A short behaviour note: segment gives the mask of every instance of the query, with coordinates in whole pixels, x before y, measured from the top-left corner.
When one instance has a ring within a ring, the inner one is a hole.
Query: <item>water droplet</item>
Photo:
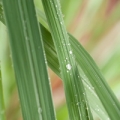
[[[66,67],[68,70],[71,70],[71,65],[69,64],[67,64]]]
[[[61,25],[64,23],[60,22]]]
[[[99,111],[99,109],[96,110]]]
[[[72,54],[72,51],[69,51],[70,54]]]
[[[78,101],[76,105],[79,105],[79,103]]]

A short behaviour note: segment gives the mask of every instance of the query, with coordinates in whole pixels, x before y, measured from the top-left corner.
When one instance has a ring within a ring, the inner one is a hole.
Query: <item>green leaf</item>
[[[45,50],[47,57],[48,64],[51,69],[61,78],[60,70],[59,68],[59,64],[56,52],[54,46],[52,38],[49,32],[50,31],[47,31],[41,24],[42,33],[44,41]],[[105,115],[105,111],[104,109],[100,103],[99,99],[98,98],[94,92],[93,88],[86,80],[88,79],[82,79],[84,83],[86,91],[88,94],[86,95],[90,95],[88,97],[90,104],[91,108],[98,114],[98,116],[104,119],[107,119],[108,117],[106,113]],[[96,111],[96,106],[100,107],[99,108],[99,111]],[[95,101],[93,104],[93,100]],[[73,46],[75,45],[70,44]],[[81,76],[83,76],[82,73]]]
[[[41,25],[43,37],[45,44],[44,42],[46,53],[48,58],[47,58],[49,65],[60,78],[59,64],[58,61],[56,54],[55,50],[54,52],[54,47],[52,39],[50,33]],[[107,114],[101,104],[98,98],[93,90],[91,85],[86,81],[86,78],[84,81],[84,78],[82,78],[83,82],[84,83],[87,95],[87,96],[89,100],[90,105],[93,111],[97,113],[100,118],[103,119],[103,120],[108,118]],[[13,82],[10,80],[15,78],[13,76],[11,79],[10,75],[13,74],[9,72],[11,71],[14,71],[12,70],[11,69],[14,69],[12,68],[11,67],[10,71],[7,70],[8,72],[7,76],[9,76],[9,79],[3,78],[7,80],[4,80],[10,85],[11,83],[11,81],[13,85]],[[3,66],[3,64],[7,64],[8,64],[8,60],[9,61],[10,61],[9,54],[8,52],[7,55],[9,59],[8,59],[7,63],[5,61],[7,60],[3,59],[3,60],[5,63],[4,63],[1,61],[2,62],[2,66],[0,67],[4,67],[2,68],[6,67],[5,65]],[[2,33],[3,32],[1,32],[0,31],[1,35],[5,36],[4,40],[6,37],[8,41],[8,37],[7,35]],[[3,76],[4,77],[6,77],[6,70],[5,73]],[[5,54],[6,57],[6,53],[5,52],[4,52],[1,54]],[[99,108],[99,112],[96,108],[96,107]],[[3,41],[1,41],[2,45],[3,47]],[[5,98],[7,99],[8,102],[9,100],[9,98]],[[8,91],[9,91],[9,87],[7,86],[5,87],[8,87]],[[4,31],[6,32],[8,31],[5,31],[5,28]],[[95,102],[92,101],[94,100]],[[52,51],[52,55],[51,53]],[[9,65],[10,64],[11,64],[10,62]],[[82,74],[81,76],[83,76]],[[9,80],[10,82],[8,82]],[[5,94],[5,91],[4,92]]]
[[[43,45],[41,36],[36,17],[35,9],[34,7],[33,0],[19,0],[11,1],[3,0],[3,5],[5,14],[6,22],[9,34],[10,40],[10,45],[12,53],[13,65],[14,67],[17,84],[20,99],[22,112],[24,120],[43,120],[41,119],[48,120],[55,120],[54,110],[51,96],[51,92],[49,84],[49,79],[46,64]]]
[[[77,48],[75,49],[76,53],[76,59],[79,63],[80,66],[88,78],[90,82],[94,88],[94,89],[102,103],[108,114],[111,120],[112,119],[119,119],[120,117],[120,113],[119,115],[120,109],[120,104],[110,88],[106,82],[100,71],[93,60],[90,56],[83,48],[79,43],[78,41],[75,41],[75,38],[71,36],[72,42],[74,42],[74,48]],[[78,50],[76,49],[79,49],[79,52],[77,52]],[[77,46],[79,47],[75,47],[75,46]],[[86,68],[88,69],[85,69]]]
[[[76,59],[78,64],[82,69],[89,80],[94,88],[95,91],[99,97],[111,119],[115,117],[115,119],[119,118],[120,105],[118,101],[108,85],[107,84],[105,80],[100,71],[93,60],[90,56],[84,49],[80,44],[74,37],[69,34],[70,40],[71,45],[75,54]],[[59,74],[60,70],[56,68],[59,68],[59,66],[56,52],[53,44],[52,39],[49,34],[48,31],[46,31],[44,27],[41,28],[45,30],[42,30],[44,36],[43,36],[45,47],[47,57],[50,68],[60,76]],[[55,56],[51,58],[51,56]],[[116,114],[116,116],[113,115]],[[45,37],[48,36],[50,37]],[[49,55],[48,53],[49,50]],[[55,65],[53,64],[56,63]],[[115,112],[114,114],[112,113]],[[114,112],[113,110],[114,108]]]
[[[91,120],[93,119],[92,116],[88,103],[85,90],[82,82],[81,77],[79,73],[77,65],[75,60],[74,53],[70,45],[69,39],[65,28],[64,24],[60,7],[59,2],[56,0],[42,0],[48,23],[56,50],[57,53],[60,66],[61,77],[63,80],[64,87],[65,91],[67,107],[68,107],[69,119],[72,120]]]
[[[118,108],[117,113],[116,111],[117,114],[120,110],[120,104],[109,87],[110,86],[106,85],[106,82],[95,63],[92,59],[80,44],[81,43],[78,43],[76,39],[71,36],[70,37],[71,41],[70,39],[71,45],[72,47],[75,52],[75,55],[77,59],[79,67],[82,64],[86,64],[88,65],[87,68],[89,67],[88,73],[87,73],[90,77],[92,73],[93,75],[91,76],[94,76],[94,80],[98,79],[104,83],[104,88],[108,88],[105,91],[109,91],[110,92],[105,93],[109,95],[105,96],[104,100],[106,100],[106,97],[111,96],[110,99],[111,97],[110,102],[112,98],[115,104],[114,108]],[[52,39],[49,32],[43,27],[44,31],[42,30],[44,37],[43,35],[44,40],[45,48],[47,56],[47,59],[50,67],[54,72],[60,76],[59,65],[58,60],[55,49],[53,43]],[[106,105],[108,110],[109,109],[111,111],[115,112],[107,103]],[[81,58],[81,55],[85,57],[82,58],[83,59],[81,63],[81,59],[79,61],[79,57]],[[101,106],[99,109],[100,111],[97,111],[95,112],[99,114],[101,110],[102,110]],[[43,18],[41,17],[43,16],[44,18],[44,16],[43,14],[42,16],[39,14],[38,18],[39,17]],[[100,86],[99,90],[104,92]],[[114,116],[116,120],[119,119],[118,117]],[[96,71],[97,74],[94,75],[95,72],[92,72],[94,71]],[[87,85],[89,84],[85,84],[86,88],[88,88]],[[91,91],[91,95],[92,93],[93,92],[95,91]],[[93,94],[94,98],[96,95]],[[81,50],[83,51],[81,54]],[[110,100],[106,101],[109,102],[109,101]],[[97,104],[96,100],[95,101]],[[102,115],[103,116],[106,114]],[[49,50],[49,54],[48,52]],[[113,115],[112,113],[111,115]],[[92,68],[92,71],[91,70]]]

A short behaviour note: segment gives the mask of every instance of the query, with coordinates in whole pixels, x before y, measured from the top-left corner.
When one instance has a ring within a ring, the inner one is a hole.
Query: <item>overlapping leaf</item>
[[[61,76],[63,80],[64,87],[66,96],[66,101],[68,109],[69,117],[70,120],[89,120],[87,119],[91,120],[93,119],[92,116],[90,108],[88,104],[88,102],[84,88],[81,78],[75,59],[74,55],[74,51],[72,49],[71,45],[69,41],[69,37],[67,33],[65,28],[61,11],[59,2],[56,0],[43,0],[42,2],[43,4],[47,19],[51,33],[56,50],[60,67]]]
[[[21,104],[21,107],[23,115],[23,119],[28,120],[43,120],[41,119],[50,120],[55,120],[54,110],[52,101],[51,94],[49,79],[47,71],[46,62],[44,53],[44,49],[43,47],[41,34],[40,34],[36,16],[33,0],[21,0],[11,1],[3,0],[3,3],[6,20],[7,26],[9,33],[11,50],[12,52],[13,64],[15,72],[18,90]]]
[[[89,79],[89,77],[95,80],[98,79],[104,83],[105,81],[100,72],[91,58],[84,50],[81,46],[80,47],[78,42],[76,42],[76,40],[71,36],[70,35],[71,41],[71,45],[73,45],[73,51],[77,52],[75,53],[76,55],[76,59],[78,56],[78,64],[81,65],[80,67],[82,66],[82,69],[85,71],[86,71],[85,66],[84,66],[86,63],[86,67],[89,68],[87,72],[85,72],[86,74]],[[56,54],[53,43],[52,42],[51,35],[50,37],[43,39],[46,40],[45,45],[45,46],[49,46],[47,47],[45,47],[48,58],[49,65],[58,75],[59,73],[59,66]],[[118,113],[119,113],[120,110],[119,107],[120,109],[119,105],[120,107],[118,100],[117,101],[113,94],[109,88],[106,84],[107,83],[103,84],[102,85],[106,86],[104,88],[108,88],[105,91],[110,91],[105,93],[106,94],[110,93],[111,94],[110,96],[112,97],[107,97],[111,99],[109,100],[105,103],[109,102],[110,104],[110,102],[111,101],[113,108],[114,108],[119,112],[115,112]],[[109,109],[112,113],[112,111],[114,112],[109,105],[106,104],[106,106],[109,106],[105,109]],[[102,89],[103,88],[102,87],[97,88],[99,89],[100,92],[101,90],[104,92]],[[45,31],[44,35],[48,34],[46,30],[43,28]],[[119,120],[119,118],[115,116],[115,118],[113,119]],[[84,56],[81,58],[84,60],[79,59],[82,57],[80,56]],[[112,115],[114,115],[114,113],[110,115],[114,116]],[[73,40],[75,40],[75,44],[74,42]],[[106,101],[105,97],[104,100]],[[47,40],[51,39],[50,40],[50,41]],[[55,65],[53,64],[54,62],[55,64]],[[50,51],[49,53],[47,52]],[[84,64],[82,65],[80,64]],[[91,71],[92,69],[92,73]],[[99,83],[101,84],[101,82]],[[115,102],[112,102],[113,101]],[[99,114],[99,111],[98,112]]]

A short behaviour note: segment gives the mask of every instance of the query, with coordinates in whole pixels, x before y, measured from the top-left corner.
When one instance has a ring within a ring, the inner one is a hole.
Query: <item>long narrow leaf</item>
[[[81,58],[84,64],[88,63],[86,64],[88,64],[87,68],[88,66],[91,70],[92,68],[94,72],[90,72],[90,70],[87,71],[89,71],[88,74],[92,74],[92,73],[96,72],[97,75],[95,76],[94,74],[94,78],[96,81],[96,78],[99,78],[100,80],[104,85],[106,89],[109,93],[109,94],[115,103],[118,109],[120,110],[120,104],[116,98],[116,97],[106,82],[106,81],[100,71],[96,64],[92,58],[86,51],[78,41],[78,40],[75,39],[72,35],[68,33],[70,38],[70,41],[73,51],[75,51],[75,55],[77,62],[78,60],[78,63],[79,67],[82,63],[81,62]],[[50,52],[54,51],[56,55],[56,51],[54,47],[53,40],[51,40],[48,42],[50,43],[46,42],[49,40],[47,38],[43,40],[46,41],[45,44],[48,44],[48,47],[50,47],[49,49],[53,50]],[[45,18],[45,14],[43,17],[43,12],[41,17],[41,14],[40,10],[37,10],[39,14],[38,15],[39,18],[40,16],[42,20],[44,16],[44,20]],[[41,30],[45,33],[42,35],[47,34],[49,33],[46,32],[50,30],[48,30],[46,31],[44,27],[41,28],[45,30]],[[49,37],[49,39],[52,39],[50,36],[51,35],[48,35]],[[52,67],[54,67],[56,69],[54,65],[52,64],[51,68]],[[57,59],[57,58],[58,57],[54,58]],[[103,88],[98,88],[101,89]],[[47,47],[46,48],[47,50]],[[81,57],[82,56],[84,57]]]
[[[99,77],[100,81],[102,81],[104,84],[105,88],[108,88],[105,91],[107,90],[108,91],[110,96],[112,97],[110,98],[112,99],[108,100],[109,103],[110,101],[113,102],[110,100],[113,99],[114,103],[114,107],[115,105],[117,109],[118,107],[117,114],[120,110],[120,105],[118,101],[112,92],[108,85],[106,85],[106,83],[100,72],[98,68],[92,59],[88,54],[83,48],[76,40],[76,39],[71,36],[70,35],[71,40],[70,43],[71,41],[71,46],[74,46],[72,47],[75,52],[75,55],[80,54],[79,56],[76,56],[76,58],[78,58],[78,65],[82,64],[82,63],[85,64],[87,63],[88,65],[87,67],[91,68],[87,71],[89,72],[87,74],[91,75],[92,73],[94,76],[94,80],[98,79]],[[55,73],[59,74],[60,72],[58,68],[59,68],[59,66],[57,56],[55,50],[50,33],[48,33],[45,28],[42,28],[46,31],[44,31],[46,33],[42,35],[50,34],[49,35],[49,37],[44,36],[44,43],[46,47],[45,46],[48,62],[50,67]],[[82,62],[83,61],[81,64],[81,61],[78,57],[82,57],[80,55],[81,55],[85,57],[81,58],[83,59]],[[106,104],[107,108],[105,109],[109,109],[111,110],[113,109]],[[90,69],[91,69],[96,72],[98,73],[94,75],[94,72],[90,72],[92,71]],[[102,87],[99,87],[99,91],[103,90],[102,89]],[[48,49],[50,51],[49,54],[47,53]],[[104,99],[108,96],[107,94]],[[81,50],[83,51],[81,54]],[[98,111],[97,111],[98,113],[100,112]],[[41,31],[43,32],[43,30]],[[52,59],[51,57],[52,55]],[[99,109],[101,109],[100,107]]]
[[[99,97],[105,108],[107,112],[108,112],[111,119],[118,119],[120,115],[119,113],[120,109],[120,105],[117,99],[107,84],[100,71],[93,60],[90,56],[84,49],[80,44],[74,37],[69,34],[70,38],[70,42],[76,57],[77,62],[78,64],[82,69],[86,75],[89,79],[91,83],[94,87],[94,89]],[[55,72],[57,73],[61,72],[57,69],[57,65],[59,69],[59,66],[57,56],[57,54],[55,58],[55,53],[56,54],[52,40],[52,39],[49,34],[49,38],[47,39],[44,35],[43,37],[45,42],[44,43],[46,47],[45,47],[47,55],[49,65],[53,71],[57,71]],[[43,34],[48,34],[44,27],[41,28],[45,30]],[[50,53],[53,54],[52,56],[54,56],[51,60]],[[55,65],[53,64],[54,62],[52,61],[56,61],[55,64],[56,63]],[[49,50],[50,52],[49,55],[47,51],[48,51]],[[106,102],[107,99],[107,104]],[[113,110],[114,108],[114,112]],[[116,117],[115,115],[116,113]]]
[[[51,92],[49,84],[49,79],[47,71],[45,59],[43,46],[41,36],[38,25],[36,17],[35,9],[34,7],[33,0],[19,0],[11,1],[3,0],[3,4],[5,15],[7,25],[9,33],[10,39],[10,44],[12,52],[13,64],[15,72],[17,83],[18,89],[21,105],[23,117],[24,120],[43,120],[41,119],[48,120],[55,120],[55,118],[52,100],[51,96]]]
[[[60,73],[59,69],[59,65],[58,60],[56,54],[55,50],[54,52],[54,47],[53,42],[51,39],[52,39],[50,33],[42,26],[41,25],[43,38],[45,43],[44,43],[47,56],[47,58],[49,66],[51,66],[50,69],[51,67],[53,71],[60,77],[61,77],[59,71]],[[83,80],[87,94],[89,96],[87,96],[89,100],[90,105],[92,109],[93,111],[94,109],[94,113],[95,111],[102,120],[103,118],[103,120],[108,118],[108,117],[104,109],[100,103],[99,99],[98,98],[94,92],[94,90],[92,90],[92,86],[86,82],[86,78],[85,81],[83,77]],[[7,35],[0,32],[1,35],[2,33],[2,35],[7,37],[8,38],[8,36]],[[9,84],[12,82],[11,80]],[[93,100],[95,101],[93,104]],[[6,40],[8,41],[8,39]],[[51,46],[52,44],[53,46]],[[51,53],[52,51],[52,55]],[[6,54],[5,52],[4,54]],[[4,64],[6,64],[5,62]]]
[[[91,120],[93,119],[92,116],[88,103],[86,96],[86,92],[85,92],[81,78],[78,70],[74,56],[74,52],[72,50],[66,30],[64,24],[60,7],[58,0],[42,0],[47,19],[51,32],[52,37],[54,42],[57,53],[60,66],[61,74],[61,76],[63,80],[66,97],[66,99],[69,115],[69,119],[72,120]]]
[[[59,68],[59,64],[56,52],[54,46],[52,38],[49,32],[50,31],[47,31],[41,24],[42,33],[44,41],[45,50],[47,57],[46,55],[48,63],[48,64],[51,69],[61,78],[60,70]],[[92,86],[86,82],[86,78],[84,81],[85,88],[87,91],[87,93],[91,96],[88,98],[92,97],[91,99],[95,101],[94,104],[93,101],[89,103],[91,103],[93,104],[90,104],[90,105],[94,111],[95,112],[99,115],[97,116],[100,116],[100,118],[105,119],[109,118],[108,117],[105,112],[100,103],[98,100],[98,96],[97,98],[94,92],[94,90],[92,90]],[[99,110],[99,111],[97,110],[96,112],[96,106],[98,106]],[[76,47],[73,45],[72,44],[72,42],[71,43],[71,45],[73,46]],[[90,94],[91,92],[92,96]],[[79,60],[78,63],[79,65]],[[52,55],[52,59],[51,57]],[[88,100],[90,101],[90,99]]]

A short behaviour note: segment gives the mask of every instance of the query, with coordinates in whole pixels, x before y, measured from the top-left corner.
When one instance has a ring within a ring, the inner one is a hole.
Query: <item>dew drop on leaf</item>
[[[72,54],[72,51],[69,51],[70,54]]]
[[[64,23],[60,22],[61,25]]]
[[[71,65],[69,64],[67,64],[66,67],[68,70],[71,70]]]

